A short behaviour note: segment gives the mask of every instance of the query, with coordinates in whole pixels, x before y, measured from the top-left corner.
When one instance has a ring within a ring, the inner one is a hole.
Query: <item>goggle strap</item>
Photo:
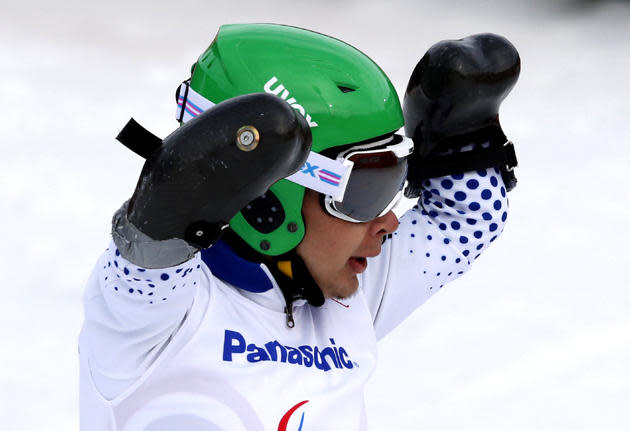
[[[353,163],[347,160],[343,161],[330,159],[318,153],[310,152],[308,159],[299,171],[285,179],[328,196],[337,201],[342,201],[344,196],[346,187],[352,170]],[[190,80],[182,82],[177,92],[177,104],[176,119],[184,123],[194,118],[215,104],[194,90],[190,85]],[[389,137],[378,144],[382,144],[393,139]],[[376,146],[372,144],[367,147]]]
[[[286,179],[302,186],[316,191],[322,194],[330,196],[337,201],[342,201],[345,191],[352,169],[353,163],[349,161],[340,161],[331,159],[317,153],[310,152],[308,159],[299,171],[288,177]]]
[[[215,105],[215,104],[198,93],[190,86],[190,81],[184,81],[180,86],[177,92],[177,102],[176,119],[179,121],[184,123],[194,118],[206,110]]]

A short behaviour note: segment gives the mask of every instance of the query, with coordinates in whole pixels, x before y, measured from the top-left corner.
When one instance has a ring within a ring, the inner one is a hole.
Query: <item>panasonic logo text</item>
[[[337,347],[333,338],[329,339],[331,345],[323,348],[317,346],[303,345],[296,347],[283,345],[275,339],[260,346],[252,343],[247,343],[243,335],[238,332],[225,329],[223,353],[223,361],[230,362],[244,354],[247,362],[254,363],[265,361],[270,361],[302,366],[309,368],[314,367],[325,372],[334,368],[339,369],[353,369],[354,365],[344,347]]]
[[[277,82],[278,82],[278,78],[274,76],[264,85],[264,91],[267,93],[273,94],[280,97],[284,100],[293,108],[298,111],[304,116],[308,123],[311,128],[318,127],[318,124],[314,121],[312,119],[310,115],[306,113],[305,109],[302,105],[298,104],[294,97],[289,97],[289,91],[285,88],[283,84],[279,84],[274,88],[272,90],[272,86]]]

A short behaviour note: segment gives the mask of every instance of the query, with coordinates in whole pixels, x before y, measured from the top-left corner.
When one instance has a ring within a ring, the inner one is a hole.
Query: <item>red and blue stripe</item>
[[[320,169],[318,173],[318,176],[320,180],[326,183],[330,184],[334,186],[339,186],[341,180],[341,176],[335,173],[325,169]]]
[[[186,112],[193,117],[195,117],[205,111],[201,108],[193,103],[189,100],[186,101],[185,112]],[[184,97],[180,96],[178,100],[178,105],[179,109],[181,109],[183,105],[184,101]]]

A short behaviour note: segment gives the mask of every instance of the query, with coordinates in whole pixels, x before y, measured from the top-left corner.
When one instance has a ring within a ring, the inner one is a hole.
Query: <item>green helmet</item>
[[[390,81],[381,69],[367,56],[350,45],[331,37],[295,27],[271,24],[236,24],[221,26],[215,39],[193,67],[190,88],[214,104],[240,95],[262,92],[272,93],[282,98],[305,117],[312,130],[312,151],[318,153],[331,148],[361,142],[394,132],[403,126],[403,117],[398,96]],[[254,201],[230,220],[230,228],[251,247],[262,254],[276,256],[294,249],[303,239],[305,227],[301,212],[304,187],[287,180],[281,180],[274,184],[261,202]]]

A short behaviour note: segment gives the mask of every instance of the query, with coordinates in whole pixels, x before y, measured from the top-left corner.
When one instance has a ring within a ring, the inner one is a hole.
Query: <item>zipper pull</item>
[[[285,310],[287,321],[287,326],[292,329],[295,325],[295,324],[293,316],[293,303],[289,302],[285,308]]]

